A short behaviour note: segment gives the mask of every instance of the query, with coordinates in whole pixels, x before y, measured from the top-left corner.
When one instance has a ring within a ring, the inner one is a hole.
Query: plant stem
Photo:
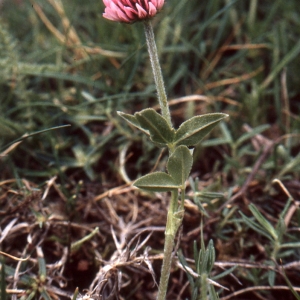
[[[170,273],[176,234],[179,227],[182,223],[183,215],[183,206],[182,202],[178,210],[178,191],[173,191],[170,204],[168,211],[165,235],[164,254],[160,280],[158,293],[157,300],[165,300],[167,291],[168,284]],[[144,27],[150,60],[157,91],[159,104],[161,109],[162,116],[165,118],[169,125],[172,129],[172,124],[171,119],[162,73],[158,57],[157,49],[155,41],[153,29],[150,20],[146,20],[144,23]]]
[[[165,234],[164,255],[162,267],[158,293],[157,300],[165,300],[166,296],[171,267],[172,259],[174,254],[172,254],[175,242],[175,237],[178,229],[182,222],[183,215],[183,211],[181,210],[178,211],[178,191],[173,191],[172,194],[170,206],[168,210],[166,229]]]
[[[200,298],[198,299],[203,300],[207,300],[207,288],[208,286],[207,281],[207,277],[208,277],[206,273],[202,273],[204,274],[201,274],[201,289]]]
[[[170,274],[172,259],[172,253],[174,246],[174,236],[170,235],[165,235],[164,255],[162,268],[161,270],[161,274],[157,299],[158,300],[165,300],[167,291],[169,278]]]
[[[171,118],[167,99],[163,78],[161,69],[158,57],[157,49],[155,41],[153,29],[150,20],[146,20],[145,22],[144,20],[144,26],[147,44],[153,73],[157,91],[158,95],[158,99],[161,110],[163,116],[167,121],[171,128],[172,126]]]

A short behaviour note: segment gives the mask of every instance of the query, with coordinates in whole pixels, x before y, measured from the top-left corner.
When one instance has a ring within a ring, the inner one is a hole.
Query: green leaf
[[[46,265],[45,261],[43,257],[38,257],[39,271],[39,275],[46,278]]]
[[[194,192],[194,195],[202,199],[206,199],[208,200],[213,199],[220,198],[224,197],[224,194],[223,193],[215,192],[197,191],[199,192]]]
[[[201,274],[208,274],[207,269],[208,271],[208,264],[209,258],[209,254],[207,250],[204,251],[204,252],[202,264],[201,269]]]
[[[136,117],[134,115],[128,114],[118,111],[118,115],[128,122],[131,125],[135,127],[141,131],[149,137],[150,137],[150,134],[148,130],[146,130],[140,126],[140,124]],[[158,143],[152,142],[158,147],[164,147],[166,146],[165,143],[161,144],[162,143]]]
[[[281,268],[282,272],[282,274],[288,285],[290,289],[290,290],[297,300],[300,300],[300,298],[299,293],[298,295],[296,291],[295,291],[293,286],[292,283],[291,283],[286,275],[284,268]]]
[[[178,256],[178,258],[181,264],[185,270],[187,276],[191,287],[191,290],[194,290],[195,286],[195,281],[193,276],[192,276],[187,268],[188,266],[188,264],[184,256],[183,255],[181,250],[179,250],[177,254]]]
[[[78,286],[75,290],[74,294],[73,295],[72,300],[76,300],[78,295],[79,295],[79,291]]]
[[[280,247],[281,249],[286,248],[300,248],[300,243],[298,242],[292,242],[290,243],[285,243],[280,245]]]
[[[274,228],[268,221],[259,211],[256,207],[255,205],[251,204],[250,203],[249,208],[254,216],[257,220],[272,237],[274,240],[278,240],[278,236],[276,231]]]
[[[185,146],[180,146],[176,148],[176,149],[169,158],[167,165],[168,174],[169,173],[176,183],[176,184],[184,186],[184,184],[190,173],[192,166],[193,162],[193,158],[191,153],[189,149]]]
[[[19,277],[19,282],[23,284],[24,285],[30,285],[34,284],[35,280],[34,278],[26,274],[23,274],[23,275]],[[13,268],[7,265],[5,265],[5,274],[8,276],[14,276],[15,272],[15,268]]]
[[[273,287],[275,283],[275,271],[273,270],[268,270],[268,282],[271,287]]]
[[[44,287],[41,292],[40,291],[42,298],[42,299],[47,300],[52,300],[50,296]]]
[[[211,114],[207,114],[199,116],[196,116],[182,123],[178,130],[176,132],[175,137],[174,144],[178,146],[180,145],[193,146],[200,142],[204,138],[220,121],[228,116],[227,114],[219,113],[215,113]]]
[[[284,219],[288,212],[291,204],[293,202],[293,198],[289,197],[287,202],[284,207],[284,208],[280,214],[280,216],[279,217],[283,219]]]
[[[137,119],[134,115],[128,114],[127,114],[119,111],[116,113],[130,124],[133,126],[137,128],[149,136],[149,132],[143,129],[140,125],[140,124]]]
[[[300,163],[300,153],[298,153],[296,157],[291,158],[290,162],[285,165],[284,166],[281,170],[277,176],[277,178],[282,178],[286,173],[293,172],[295,168],[298,168]]]
[[[209,215],[206,211],[200,200],[200,197],[196,196],[194,196],[193,199],[194,203],[198,206],[198,208],[202,214],[203,213],[205,216],[209,217]]]
[[[166,173],[162,172],[153,172],[155,173],[148,174],[136,180],[133,185],[138,188],[153,192],[162,192],[167,191],[178,190],[180,187],[174,180],[171,176]]]
[[[211,284],[209,286],[209,294],[211,299],[214,300],[218,300],[220,299],[218,295],[215,290],[214,286]]]
[[[209,275],[211,271],[214,266],[215,260],[215,251],[214,247],[213,242],[214,241],[210,240],[207,248],[208,259],[207,272]]]
[[[278,237],[279,242],[281,242],[284,234],[285,234],[286,230],[286,225],[284,219],[280,216],[276,226],[276,230]]]
[[[23,141],[24,140],[30,137],[34,136],[50,131],[60,129],[71,126],[70,124],[66,125],[56,126],[54,127],[45,129],[34,132],[30,134],[25,134],[20,138],[17,139],[13,141],[1,148],[0,151],[2,151],[1,149],[6,148],[7,148],[12,145]]]
[[[251,228],[260,234],[266,237],[272,241],[273,241],[273,239],[271,235],[261,226],[246,216],[241,212],[239,212],[241,215],[244,222]]]
[[[229,128],[228,128],[227,124],[223,122],[223,123],[220,124],[220,129],[222,133],[225,140],[230,144],[234,143],[232,142],[234,141]]]
[[[244,134],[236,141],[236,147],[240,146],[242,143],[258,134],[262,133],[264,131],[269,128],[270,128],[270,125],[266,124],[265,125],[261,125],[251,130],[251,131]]]
[[[32,291],[26,299],[26,300],[30,300],[34,298],[36,293],[35,289],[34,291]]]
[[[153,142],[163,145],[167,146],[167,144],[169,144],[173,142],[175,133],[174,129],[170,127],[168,123],[164,117],[158,113],[153,109],[149,108],[144,110],[140,112],[135,113],[135,117],[136,119],[139,123],[141,127],[142,128],[150,133],[150,137]]]
[[[228,269],[221,273],[217,275],[212,277],[211,279],[215,281],[216,280],[221,278],[227,275],[232,273],[237,267],[237,265],[232,267],[229,269]]]

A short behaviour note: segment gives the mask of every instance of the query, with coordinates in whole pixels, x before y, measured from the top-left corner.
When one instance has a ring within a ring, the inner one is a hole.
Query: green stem
[[[170,235],[165,235],[165,239],[164,254],[163,263],[162,267],[160,280],[158,293],[157,298],[157,300],[165,300],[167,291],[169,278],[170,274],[172,259],[173,256],[172,253],[174,246],[174,236]]]
[[[184,207],[185,193],[185,187],[186,189],[185,184],[184,182],[184,186],[182,190],[181,191],[181,199],[180,208],[183,212],[184,211]]]
[[[147,44],[153,73],[157,91],[158,95],[158,99],[161,110],[163,116],[167,121],[171,128],[172,126],[171,118],[167,99],[163,78],[161,69],[158,57],[157,49],[155,41],[153,29],[150,20],[146,20],[145,22],[144,20],[144,26]]]
[[[250,7],[248,15],[248,22],[249,28],[253,31],[255,23],[256,16],[258,3],[258,0],[251,0],[250,3]]]
[[[183,215],[181,208],[178,212],[178,191],[173,191],[170,206],[168,210],[166,229],[165,234],[164,255],[162,267],[158,293],[157,300],[165,300],[166,296],[171,267],[173,255],[173,250],[175,242],[175,237],[179,227],[182,223]]]
[[[171,268],[173,254],[173,250],[175,242],[175,237],[179,227],[182,224],[184,203],[182,202],[178,210],[178,191],[173,191],[170,204],[168,211],[165,235],[164,254],[157,300],[165,300],[167,292],[168,284]],[[149,55],[158,96],[158,99],[162,115],[166,120],[172,129],[172,124],[165,88],[161,69],[158,57],[157,47],[156,46],[153,29],[150,20],[146,20],[144,23],[145,32]]]
[[[277,260],[277,256],[279,249],[280,251],[280,246],[281,246],[279,241],[277,239],[275,242],[274,240],[273,246],[273,250],[271,254],[271,258],[274,262],[275,261]]]
[[[208,286],[207,281],[207,277],[208,277],[206,273],[202,273],[204,274],[201,274],[201,291],[200,300],[207,300],[207,288]]]

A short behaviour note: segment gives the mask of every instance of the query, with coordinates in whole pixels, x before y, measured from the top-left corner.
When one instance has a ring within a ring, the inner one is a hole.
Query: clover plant
[[[170,272],[175,238],[178,230],[182,223],[184,212],[184,205],[186,182],[190,174],[193,163],[193,148],[222,120],[228,116],[223,113],[214,113],[195,116],[184,122],[176,130],[173,126],[164,85],[164,82],[158,56],[151,20],[163,7],[165,0],[153,0],[149,1],[139,0],[103,0],[105,7],[104,17],[110,20],[125,23],[133,23],[139,21],[143,23],[154,78],[156,86],[159,105],[161,110],[161,114],[151,108],[147,108],[132,115],[121,112],[117,112],[121,117],[129,123],[140,130],[149,137],[149,140],[160,148],[164,147],[168,149],[169,156],[166,167],[166,172],[154,172],[141,177],[134,182],[134,186],[147,191],[156,192],[171,192],[171,197],[167,217],[165,235],[164,256],[157,298],[159,300],[165,299],[166,295]]]

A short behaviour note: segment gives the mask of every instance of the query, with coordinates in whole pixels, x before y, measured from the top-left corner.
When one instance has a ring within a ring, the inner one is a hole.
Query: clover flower
[[[165,0],[102,0],[105,6],[105,10],[103,14],[103,17],[110,20],[115,21],[121,22],[130,23],[147,19],[154,17],[161,9],[163,7]]]

